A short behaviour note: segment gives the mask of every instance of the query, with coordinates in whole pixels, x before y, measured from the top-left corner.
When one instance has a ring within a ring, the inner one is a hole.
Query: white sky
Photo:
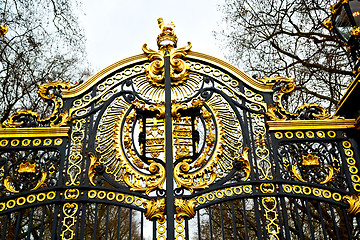
[[[217,27],[221,19],[221,14],[217,9],[217,4],[223,2],[223,0],[184,0],[180,1],[168,0],[102,0],[85,0],[83,3],[83,12],[86,14],[80,20],[85,28],[85,32],[87,39],[87,47],[89,59],[95,70],[98,71],[113,63],[125,58],[142,53],[142,44],[147,43],[150,48],[157,50],[156,38],[160,31],[158,27],[157,20],[159,17],[163,17],[165,23],[173,22],[176,25],[175,32],[178,38],[178,47],[185,46],[189,40],[192,44],[191,50],[208,54],[224,60],[219,44],[215,39],[213,32]]]

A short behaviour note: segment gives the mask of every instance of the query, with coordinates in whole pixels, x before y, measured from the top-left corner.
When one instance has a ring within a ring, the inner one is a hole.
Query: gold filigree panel
[[[173,119],[174,161],[179,161],[174,167],[174,177],[178,187],[184,187],[191,191],[206,188],[218,178],[223,178],[233,167],[234,158],[241,159],[242,139],[242,130],[235,113],[227,102],[219,94],[215,94],[207,101],[198,98],[189,103],[173,103],[172,115]],[[149,105],[137,100],[130,104],[118,97],[108,108],[99,125],[96,140],[98,162],[106,166],[105,172],[111,176],[116,181],[126,183],[132,190],[150,192],[157,189],[162,189],[165,178],[164,159],[165,139],[164,104]],[[250,165],[244,160],[245,166],[243,170],[248,179],[250,171]],[[96,161],[92,162],[89,174],[92,178]],[[191,113],[196,115],[186,115]]]

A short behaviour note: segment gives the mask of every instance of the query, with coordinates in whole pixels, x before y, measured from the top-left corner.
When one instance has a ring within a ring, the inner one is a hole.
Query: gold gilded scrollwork
[[[174,202],[176,210],[176,218],[179,222],[181,219],[182,218],[186,217],[189,219],[193,218],[194,217],[196,213],[194,209],[197,203],[198,202],[194,199],[188,199],[175,198],[175,202]]]
[[[347,212],[351,215],[355,216],[360,213],[360,199],[359,195],[347,195],[342,197],[344,202],[349,204],[349,208],[347,208]]]
[[[145,216],[148,220],[152,220],[157,219],[161,222],[163,222],[165,219],[164,213],[165,205],[165,199],[163,198],[159,199],[153,199],[144,201],[143,206],[145,207],[146,211]]]
[[[188,71],[189,70],[187,65],[183,59],[186,57],[187,53],[192,47],[190,42],[184,47],[180,48],[176,48],[177,38],[174,33],[174,29],[175,25],[172,23],[165,25],[160,17],[159,20],[159,25],[161,32],[158,37],[158,45],[160,50],[158,51],[153,50],[147,47],[147,44],[144,44],[142,48],[143,52],[147,55],[148,60],[151,62],[146,70],[147,74],[146,75],[147,79],[157,86],[164,85],[164,57],[168,55],[170,58],[170,75],[172,80],[172,84],[178,85],[183,82],[187,79],[189,74]],[[169,43],[166,45],[162,45],[160,44],[165,41]]]
[[[177,187],[183,187],[187,189],[191,192],[195,190],[208,188],[216,179],[224,177],[228,171],[233,170],[234,159],[241,159],[242,133],[240,129],[240,125],[230,106],[218,95],[215,95],[205,103],[208,107],[201,107],[204,103],[200,100],[195,100],[191,103],[193,108],[200,108],[199,117],[202,117],[204,124],[203,128],[205,133],[204,136],[204,147],[202,152],[197,159],[189,158],[185,158],[174,167],[174,177]],[[173,111],[173,117],[175,118],[174,139],[180,134],[176,128],[178,114],[180,109],[189,109],[190,106],[186,106],[183,104],[175,104]],[[244,160],[247,156],[245,151],[242,156],[244,165],[241,166],[247,178],[250,171],[249,164]],[[185,136],[189,133],[188,129],[182,128],[182,135]],[[176,154],[185,154],[183,149],[177,149]]]
[[[39,123],[50,123],[50,127],[58,127],[66,125],[69,119],[68,113],[63,107],[63,103],[62,99],[53,94],[50,90],[59,89],[70,89],[71,87],[69,83],[65,82],[61,82],[55,81],[57,82],[46,83],[42,85],[39,85],[38,95],[45,101],[50,101],[54,104],[53,108],[53,112],[47,118],[41,119],[39,118],[39,114],[29,110],[17,112],[11,116],[1,125],[4,127],[19,127],[24,125],[24,121],[17,121],[20,117],[25,116],[35,120]]]
[[[279,239],[280,228],[278,223],[277,202],[276,198],[274,197],[265,197],[263,198],[262,199],[262,206],[264,207],[265,213],[265,217],[267,222],[266,227],[266,229],[269,235],[269,239]]]
[[[67,171],[68,180],[65,184],[67,185],[65,186],[78,186],[80,183],[79,179],[81,172],[81,163],[83,159],[83,157],[81,153],[82,149],[82,145],[85,135],[84,129],[84,125],[87,121],[84,119],[77,119],[79,120],[74,120],[74,124],[72,133],[71,134],[72,145],[72,149],[70,154],[68,158],[68,163],[69,163]]]
[[[266,84],[280,84],[281,88],[273,95],[273,99],[275,106],[269,104],[266,114],[271,120],[276,121],[283,121],[293,119],[299,117],[301,113],[306,113],[306,118],[319,119],[319,120],[328,119],[338,118],[339,117],[330,116],[324,108],[319,105],[315,103],[306,103],[303,105],[298,107],[294,113],[292,113],[286,110],[282,103],[283,97],[290,94],[294,91],[296,86],[294,78],[289,78],[277,76],[275,77],[265,77],[263,81]]]
[[[14,193],[18,193],[20,192],[14,189],[13,185],[14,184],[11,177],[9,176],[4,179],[4,186],[7,191]],[[46,185],[45,182],[47,178],[47,174],[46,172],[42,172],[41,178],[39,179],[34,187],[30,189],[32,191],[40,188]]]
[[[267,145],[266,140],[266,130],[264,120],[264,116],[261,114],[256,114],[255,113],[251,114],[251,116],[254,120],[253,119],[254,122],[252,130],[255,136],[255,140],[256,146],[255,153],[259,160],[258,160],[257,164],[257,168],[259,171],[259,179],[262,180],[273,180],[272,172],[271,171],[271,167],[272,165],[269,158],[270,152]]]
[[[113,138],[115,143],[115,156],[120,162],[118,171],[122,172],[123,174],[121,179],[129,186],[131,187],[130,189],[134,191],[144,191],[148,194],[155,189],[162,189],[163,184],[165,180],[165,171],[164,167],[160,164],[149,160],[150,164],[147,168],[144,164],[136,154],[132,148],[133,139],[130,137],[132,129],[132,124],[135,119],[135,113],[127,116],[126,119],[126,126],[124,134],[124,145],[127,155],[131,158],[133,163],[139,168],[148,170],[152,175],[148,175],[141,173],[131,166],[127,161],[122,148],[121,138],[120,133],[123,131],[121,127],[122,117],[119,118],[115,126],[115,133]],[[147,109],[140,101],[136,101],[133,103],[136,109],[138,108],[144,110],[146,109],[150,111],[158,111],[157,117],[162,117],[165,113],[164,108],[165,107],[161,105],[151,106]]]
[[[309,153],[308,155],[302,155],[302,160],[301,165],[305,167],[316,167],[320,166],[319,156],[313,155]],[[335,174],[334,169],[332,166],[328,165],[327,168],[328,169],[327,174],[324,180],[320,182],[320,184],[324,184],[330,181],[334,180],[334,178],[333,178]],[[293,178],[295,178],[303,182],[309,182],[304,179],[303,178],[299,172],[298,167],[297,165],[292,165],[290,170],[293,175]]]
[[[164,114],[164,107],[160,104],[151,106],[147,106],[142,102],[138,101],[134,101],[132,105],[118,98],[110,109],[107,114],[103,116],[103,121],[100,125],[96,139],[97,143],[96,151],[99,156],[99,163],[106,165],[105,172],[118,182],[124,182],[129,186],[132,191],[144,191],[148,194],[155,189],[162,189],[165,178],[165,170],[163,165],[152,160],[145,164],[139,157],[134,149],[134,145],[132,136],[133,126],[136,116],[136,109],[157,112],[157,117],[161,118]],[[134,109],[130,110],[133,105]],[[125,116],[128,111],[130,112]],[[141,171],[143,168],[145,171]]]
[[[94,178],[96,174],[96,170],[95,170],[98,165],[99,167],[99,162],[98,164],[97,159],[95,155],[91,152],[89,154],[90,160],[90,164],[88,174],[89,181],[95,186],[96,185],[94,181]]]
[[[12,184],[11,177],[9,176],[5,178],[4,181],[4,185],[7,191],[14,193],[19,193],[19,191],[16,191],[13,186]]]
[[[74,229],[76,222],[76,216],[78,209],[78,204],[76,203],[65,203],[63,207],[63,213],[64,215],[62,223],[63,225],[63,229],[61,234],[59,235],[61,236],[63,240],[69,240],[74,239],[75,233]]]
[[[333,29],[333,25],[332,20],[328,18],[329,19],[325,19],[324,22],[324,26],[330,30],[331,32]]]
[[[200,166],[204,164],[206,159],[205,158],[211,151],[215,147],[213,155],[209,161],[201,168],[197,172],[193,173],[189,173],[189,171],[192,167],[189,163],[185,161],[181,162],[174,167],[174,178],[176,182],[178,187],[184,186],[192,192],[195,189],[204,189],[209,187],[209,185],[215,181],[218,175],[216,169],[219,162],[221,162],[221,156],[224,152],[223,145],[225,144],[224,137],[224,132],[223,125],[219,118],[220,117],[215,117],[216,121],[216,127],[212,121],[211,114],[207,111],[203,109],[202,115],[206,123],[206,127],[209,133],[206,137],[205,141],[207,145],[202,155],[195,161],[194,167]],[[217,127],[218,132],[218,136],[216,139],[213,131]]]
[[[8,31],[8,29],[7,25],[0,25],[0,37],[3,37]]]
[[[242,164],[241,170],[242,169],[245,173],[246,174],[244,180],[245,181],[249,178],[251,171],[250,163],[248,157],[249,151],[248,153],[249,149],[250,148],[246,147],[243,150],[243,152],[240,157],[236,160]]]

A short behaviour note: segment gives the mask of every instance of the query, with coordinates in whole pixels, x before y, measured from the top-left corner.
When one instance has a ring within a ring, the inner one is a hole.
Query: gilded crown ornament
[[[19,167],[18,172],[19,174],[24,173],[35,173],[36,171],[36,164],[34,163],[27,162],[25,163],[20,163],[20,169]]]
[[[159,18],[157,19],[160,30],[161,28],[161,33],[158,35],[157,40],[157,44],[159,48],[159,50],[162,46],[167,45],[173,45],[176,49],[177,45],[177,41],[178,41],[177,37],[174,32],[175,25],[173,22],[166,24],[164,22],[162,18]]]

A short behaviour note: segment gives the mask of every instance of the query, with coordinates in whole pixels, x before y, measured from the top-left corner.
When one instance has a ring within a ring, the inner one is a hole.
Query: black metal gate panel
[[[158,39],[159,50],[155,51],[144,45],[142,54],[118,62],[104,69],[83,83],[74,85],[56,82],[39,86],[39,95],[54,108],[46,119],[31,111],[20,111],[3,123],[0,133],[0,239],[359,239],[360,203],[359,151],[356,139],[352,138],[356,121],[328,115],[322,107],[316,104],[306,104],[289,113],[283,105],[283,99],[295,89],[294,79],[280,77],[253,79],[231,65],[213,57],[192,51],[190,42],[183,48],[176,48],[177,39],[172,24],[162,25]],[[171,41],[163,46],[163,40]]]

